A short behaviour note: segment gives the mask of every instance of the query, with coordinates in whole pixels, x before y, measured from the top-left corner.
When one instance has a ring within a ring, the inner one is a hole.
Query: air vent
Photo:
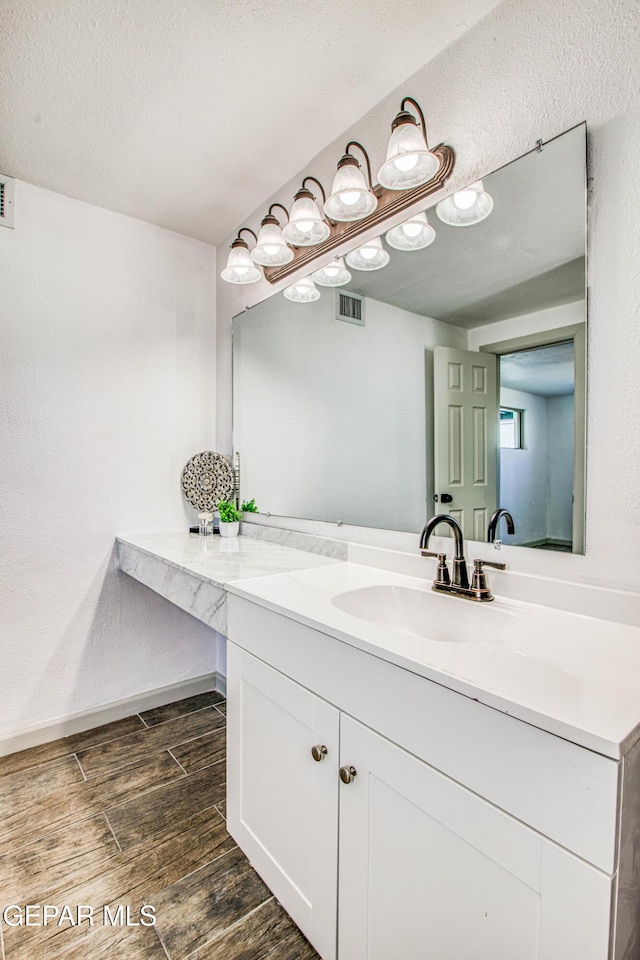
[[[336,319],[363,326],[365,325],[364,312],[364,297],[338,289],[336,291]]]
[[[0,175],[0,226],[4,226],[14,228],[14,201],[15,181],[11,178]]]

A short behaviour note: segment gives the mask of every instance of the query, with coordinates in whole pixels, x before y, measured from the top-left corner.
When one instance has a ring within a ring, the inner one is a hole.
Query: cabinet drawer
[[[507,715],[245,599],[229,595],[228,638],[342,710],[552,840],[611,875],[615,868],[619,763],[592,752]]]

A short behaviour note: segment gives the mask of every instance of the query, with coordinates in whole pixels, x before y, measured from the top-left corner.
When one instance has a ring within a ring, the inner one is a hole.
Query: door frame
[[[574,444],[572,534],[572,553],[582,554],[586,552],[585,535],[586,513],[586,433],[587,429],[586,408],[586,318],[583,322],[535,332],[518,337],[478,345],[478,351],[499,356],[573,340],[574,348],[575,381],[574,388]],[[498,379],[498,403],[500,396],[500,384]]]

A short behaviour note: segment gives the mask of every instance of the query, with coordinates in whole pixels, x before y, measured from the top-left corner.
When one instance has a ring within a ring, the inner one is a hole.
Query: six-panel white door
[[[228,643],[228,830],[261,876],[324,960],[336,960],[336,926],[338,835],[338,775],[339,711],[232,643]],[[316,753],[320,760],[313,759],[312,747],[327,749]]]
[[[452,497],[451,506],[437,502],[436,511],[451,514],[460,524],[466,539],[485,541],[488,522],[497,505],[497,451],[498,411],[496,365],[496,355],[437,346],[434,350],[434,465],[436,495],[448,494]],[[449,528],[439,527],[437,535],[449,535]]]
[[[505,813],[344,714],[341,718],[341,764],[356,768],[356,776],[340,790],[339,909],[339,960],[604,960],[608,957],[611,878],[551,843]]]

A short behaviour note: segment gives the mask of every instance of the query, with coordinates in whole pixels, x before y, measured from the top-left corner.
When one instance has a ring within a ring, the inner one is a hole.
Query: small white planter
[[[239,521],[229,522],[224,522],[220,521],[219,524],[220,535],[223,537],[234,537],[238,536],[240,523]]]

